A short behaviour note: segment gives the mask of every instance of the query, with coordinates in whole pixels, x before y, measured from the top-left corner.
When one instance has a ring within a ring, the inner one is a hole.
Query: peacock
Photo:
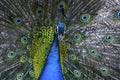
[[[120,0],[0,0],[0,80],[120,80]]]

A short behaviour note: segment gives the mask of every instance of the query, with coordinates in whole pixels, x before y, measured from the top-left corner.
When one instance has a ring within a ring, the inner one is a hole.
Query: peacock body
[[[0,80],[120,80],[120,22],[120,0],[1,0],[0,3]]]

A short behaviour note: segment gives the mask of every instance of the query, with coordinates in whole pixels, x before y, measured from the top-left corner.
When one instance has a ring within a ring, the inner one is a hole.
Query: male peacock
[[[119,63],[120,57],[120,0],[0,0],[0,80],[120,80],[120,61]]]

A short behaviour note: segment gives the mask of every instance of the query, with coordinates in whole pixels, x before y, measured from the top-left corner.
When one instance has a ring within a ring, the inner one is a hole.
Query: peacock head
[[[61,21],[60,20],[57,24],[56,28],[56,32],[58,35],[58,39],[60,42],[63,38],[63,36],[65,32],[65,23]]]

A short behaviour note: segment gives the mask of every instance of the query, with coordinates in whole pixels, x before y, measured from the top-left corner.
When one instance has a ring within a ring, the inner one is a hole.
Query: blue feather
[[[57,36],[57,34],[55,34],[54,39],[51,46],[48,57],[47,56],[47,60],[42,72],[42,74],[40,76],[39,80],[64,80],[63,77],[61,66],[60,61],[60,53],[59,46],[58,41],[59,43]]]

